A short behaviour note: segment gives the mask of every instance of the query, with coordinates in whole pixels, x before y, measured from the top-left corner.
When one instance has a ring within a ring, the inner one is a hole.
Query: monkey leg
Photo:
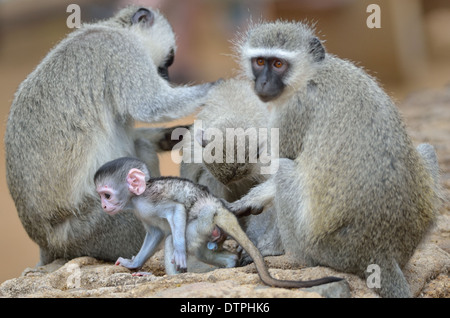
[[[219,267],[231,268],[236,266],[238,259],[237,255],[224,249],[220,248],[216,250],[211,250],[207,248],[206,241],[205,244],[196,251],[196,257],[201,261],[205,263]]]
[[[182,269],[181,270],[177,269],[177,265],[174,260],[173,257],[175,249],[174,250],[173,238],[172,234],[171,234],[166,237],[165,241],[164,258],[165,270],[167,275],[175,275],[184,272],[186,272],[186,268]]]
[[[157,248],[162,240],[164,235],[162,231],[158,228],[154,227],[147,227],[147,232],[140,250],[136,256],[134,256],[130,259],[126,259],[121,257],[116,261],[115,265],[121,265],[127,268],[132,269],[137,269],[141,268],[146,261],[154,254]]]
[[[400,267],[397,262],[393,259],[389,260],[378,260],[373,263],[379,266],[379,273],[375,271],[372,272],[364,270],[364,274],[366,277],[366,283],[369,288],[374,288],[375,291],[379,293],[381,297],[386,298],[408,298],[412,297],[409,286],[403,273]],[[379,274],[379,277],[375,277],[378,275]],[[378,285],[377,283],[378,278]]]

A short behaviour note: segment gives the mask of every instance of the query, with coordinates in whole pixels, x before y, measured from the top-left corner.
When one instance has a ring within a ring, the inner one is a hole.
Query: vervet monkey
[[[439,190],[437,157],[432,146],[422,145],[416,150],[406,132],[405,126],[394,104],[373,78],[351,63],[327,53],[311,28],[302,23],[278,21],[253,25],[237,44],[237,53],[245,75],[253,84],[256,95],[271,107],[273,114],[272,126],[280,129],[280,158],[278,170],[269,180],[253,188],[245,197],[231,204],[230,208],[239,215],[253,209],[260,211],[264,205],[272,202],[275,206],[280,233],[285,251],[312,266],[323,265],[364,277],[370,274],[366,270],[370,264],[380,265],[381,286],[377,291],[384,297],[411,297],[409,287],[401,269],[408,261],[432,225],[438,211],[441,199]]]
[[[138,218],[142,221],[147,232],[142,248],[136,256],[131,259],[119,258],[116,263],[132,269],[141,267],[147,259],[153,255],[160,243],[165,237],[165,268],[167,274],[174,274],[187,269],[187,254],[195,256],[203,262],[221,267],[234,267],[238,256],[222,248],[222,231],[232,236],[249,254],[253,258],[261,280],[266,284],[271,286],[291,288],[298,288],[314,286],[341,280],[335,277],[327,277],[311,281],[285,281],[272,278],[269,273],[260,252],[247,237],[241,228],[235,216],[227,210],[223,202],[209,193],[206,187],[195,184],[189,180],[175,177],[167,177],[151,178],[145,163],[137,159],[124,157],[114,160],[105,164],[95,173],[94,180],[96,190],[100,196],[103,209],[112,216],[127,209],[132,209]]]
[[[270,138],[269,122],[270,114],[264,105],[254,93],[251,85],[248,81],[231,78],[223,81],[215,86],[209,91],[204,100],[205,105],[198,113],[189,133],[189,138],[184,138],[182,142],[183,148],[183,159],[180,170],[180,176],[208,187],[212,194],[229,202],[235,201],[245,195],[255,185],[265,180],[269,176],[258,172],[252,174],[251,171],[261,168],[261,154],[271,148],[273,142]],[[264,214],[256,215],[251,215],[247,218],[240,218],[241,224],[247,235],[260,251],[263,256],[284,254],[276,222],[275,209],[267,208]],[[243,253],[240,262],[241,266],[252,261],[248,254]],[[200,161],[195,157],[196,147],[203,153]],[[210,154],[214,155],[213,161],[208,158]],[[178,137],[174,129],[174,138]]]
[[[208,91],[212,84],[173,87],[166,79],[168,75],[167,69],[173,61],[176,48],[174,34],[167,20],[157,10],[131,6],[120,10],[113,18],[93,24],[86,24],[70,34],[52,49],[31,74],[22,82],[17,91],[10,110],[5,137],[7,177],[8,186],[22,223],[31,239],[40,246],[40,264],[47,264],[57,258],[68,259],[84,255],[106,260],[114,260],[120,255],[133,255],[139,248],[145,232],[140,222],[131,214],[110,218],[102,212],[98,197],[93,188],[92,178],[98,166],[110,160],[124,156],[138,156],[144,160],[154,175],[160,175],[156,152],[160,149],[158,141],[168,133],[163,129],[134,129],[134,120],[155,123],[181,118],[193,112],[201,103],[201,99]]]

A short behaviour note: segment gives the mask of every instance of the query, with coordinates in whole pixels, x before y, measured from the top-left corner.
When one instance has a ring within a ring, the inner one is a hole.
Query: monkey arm
[[[214,83],[207,83],[194,86],[190,86],[168,87],[155,92],[156,94],[151,103],[151,106],[143,105],[142,104],[138,106],[141,110],[137,112],[138,116],[134,119],[149,122],[165,122],[175,120],[192,114],[201,104],[200,99],[205,96]]]
[[[138,77],[142,80],[141,85],[123,84],[121,95],[126,96],[133,96],[127,100],[119,101],[128,107],[127,112],[136,120],[151,123],[158,123],[172,121],[192,114],[202,103],[201,99],[207,94],[213,83],[207,83],[194,86],[181,86],[173,87],[166,81],[156,74],[156,70],[150,67],[144,70],[136,70],[136,72],[141,73]],[[134,74],[133,78],[138,75]]]
[[[171,229],[173,241],[173,262],[175,262],[177,270],[182,270],[187,269],[186,242],[186,226],[187,214],[184,205],[180,204],[174,204],[171,212],[167,212],[167,219]]]
[[[133,134],[133,138],[135,141],[141,139],[145,140],[152,144],[156,152],[171,151],[174,145],[178,144],[183,138],[183,133],[188,132],[190,127],[191,126],[185,125],[180,125],[182,126],[177,126],[165,128],[164,127],[144,128],[138,128],[134,129]]]
[[[271,178],[264,182],[254,187],[249,191],[247,195],[236,201],[228,204],[229,209],[238,217],[248,216],[248,215],[252,214],[256,215],[261,213],[268,204],[272,203],[276,192],[276,187],[273,175]]]
[[[142,267],[146,260],[148,260],[154,253],[156,249],[164,237],[164,233],[159,228],[151,226],[146,227],[147,232],[142,246],[138,254],[131,259],[125,259],[121,257],[116,261],[115,265],[121,265],[127,268],[132,269],[137,269]]]
[[[192,86],[178,86],[174,87],[162,77],[158,73],[158,66],[154,64],[148,53],[142,47],[133,42],[134,38],[122,36],[119,38],[122,46],[128,48],[122,52],[112,49],[108,52],[110,61],[109,62],[120,66],[113,68],[111,67],[107,68],[108,74],[108,83],[110,98],[114,103],[120,115],[131,116],[134,120],[152,123],[160,123],[182,118],[191,114],[202,104],[201,100],[208,92],[214,83],[208,83]]]

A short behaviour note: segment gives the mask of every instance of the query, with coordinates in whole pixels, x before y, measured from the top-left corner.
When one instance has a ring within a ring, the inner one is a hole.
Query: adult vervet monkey
[[[274,113],[272,125],[280,129],[280,158],[278,171],[267,181],[255,187],[243,198],[231,204],[231,208],[240,215],[252,210],[259,212],[265,205],[271,203],[275,205],[279,230],[285,251],[311,265],[323,265],[364,277],[369,264],[377,264],[381,271],[381,286],[377,290],[383,297],[403,297],[412,296],[401,269],[407,262],[432,225],[440,205],[437,157],[432,145],[424,144],[415,149],[406,132],[405,126],[394,104],[372,77],[351,63],[327,53],[311,28],[302,23],[277,21],[253,25],[237,44],[237,54],[245,76],[253,83],[255,92],[261,100],[268,103]]]
[[[40,264],[46,264],[57,258],[70,258],[87,255],[106,260],[116,260],[119,255],[130,256],[139,250],[145,232],[140,222],[130,213],[114,218],[109,217],[103,213],[93,186],[93,176],[97,168],[105,162],[123,156],[138,156],[144,160],[154,175],[159,175],[156,151],[161,150],[159,141],[168,134],[164,129],[134,129],[134,120],[156,123],[180,118],[193,112],[201,103],[201,99],[208,91],[212,84],[172,87],[167,80],[167,69],[173,61],[175,49],[175,36],[167,20],[157,10],[132,6],[122,10],[108,20],[84,25],[57,44],[18,88],[10,111],[5,138],[6,152],[7,182],[21,221],[31,239],[40,246]]]

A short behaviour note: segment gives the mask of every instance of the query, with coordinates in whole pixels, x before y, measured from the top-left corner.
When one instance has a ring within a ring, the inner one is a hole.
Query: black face
[[[158,67],[158,71],[159,75],[168,81],[169,81],[169,77],[168,68],[173,64],[174,60],[174,50],[172,49],[164,65],[160,67]]]
[[[289,68],[288,63],[284,60],[273,57],[258,57],[252,59],[252,70],[255,77],[255,89],[256,93],[263,102],[267,102],[280,96],[285,87],[283,80]]]

